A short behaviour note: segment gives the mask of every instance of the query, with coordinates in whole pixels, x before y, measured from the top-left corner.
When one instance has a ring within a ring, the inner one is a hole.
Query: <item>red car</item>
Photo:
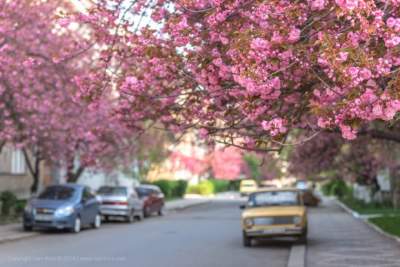
[[[164,195],[158,186],[152,185],[141,185],[135,188],[137,192],[139,197],[143,200],[144,204],[143,211],[144,209],[144,217],[148,217],[154,213],[156,213],[161,216],[164,212]]]

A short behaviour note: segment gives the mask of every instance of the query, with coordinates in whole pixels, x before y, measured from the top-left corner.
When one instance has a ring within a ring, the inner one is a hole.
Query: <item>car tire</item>
[[[244,231],[243,233],[243,246],[246,247],[251,247],[252,239],[253,238],[248,237]]]
[[[109,222],[110,220],[109,216],[105,215],[106,216],[103,216],[105,222]]]
[[[92,222],[92,226],[95,230],[96,229],[100,228],[101,224],[101,215],[99,214],[98,213],[95,217],[93,224]]]
[[[79,233],[81,230],[81,220],[79,216],[77,216],[74,221],[73,227],[71,228],[71,232],[75,233]]]
[[[151,214],[148,207],[145,207],[143,210],[143,216],[144,218],[148,218]]]
[[[23,230],[28,232],[33,230],[33,227],[30,225],[25,225],[24,223],[23,228]]]
[[[159,217],[160,216],[163,216],[165,214],[164,207],[163,205],[158,212]]]
[[[307,229],[305,229],[298,239],[298,242],[301,244],[307,244]]]

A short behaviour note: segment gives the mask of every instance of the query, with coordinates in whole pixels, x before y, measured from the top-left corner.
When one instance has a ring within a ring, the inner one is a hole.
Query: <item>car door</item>
[[[96,216],[98,212],[98,204],[94,194],[92,194],[89,188],[85,187],[83,190],[82,195],[82,206],[81,219],[83,224],[87,225],[95,221],[95,216]]]
[[[154,212],[158,212],[161,209],[162,205],[162,200],[161,196],[162,194],[160,190],[156,189],[154,189],[153,191],[154,205],[153,203],[154,208]]]
[[[140,215],[142,213],[143,209],[143,202],[139,197],[136,191],[137,190],[132,190],[130,196],[132,203],[133,208],[136,215]]]

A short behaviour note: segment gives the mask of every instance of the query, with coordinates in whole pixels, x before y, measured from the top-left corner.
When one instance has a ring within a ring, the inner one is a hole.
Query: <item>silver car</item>
[[[143,201],[139,199],[138,195],[134,189],[126,186],[101,186],[97,192],[98,198],[100,202],[100,212],[103,217],[107,222],[112,217],[122,217],[128,222],[133,222],[135,218],[139,220],[143,219]]]

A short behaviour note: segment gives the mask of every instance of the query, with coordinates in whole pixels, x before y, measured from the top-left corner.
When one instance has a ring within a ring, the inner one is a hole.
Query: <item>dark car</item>
[[[137,193],[133,188],[125,186],[101,186],[97,192],[99,200],[101,201],[101,205],[100,210],[102,215],[107,222],[112,217],[117,217],[124,218],[128,222],[133,222],[135,218],[141,220],[144,215],[143,201],[139,198]]]
[[[94,194],[92,194],[89,188],[83,185],[71,184],[67,184],[63,185],[55,185],[47,187],[37,198],[30,200],[25,208],[23,219],[23,229],[28,231],[37,228],[67,229],[78,234],[84,226],[90,226],[94,228],[99,228],[101,224],[101,219],[99,205]]]
[[[319,205],[320,201],[320,200],[314,193],[312,189],[303,189],[302,191],[301,189],[304,204],[307,206],[315,207]]]
[[[164,195],[158,186],[152,185],[142,185],[135,188],[139,196],[144,202],[144,216],[147,217],[153,214],[153,213],[157,213],[159,216],[163,215],[165,202],[164,199]]]

